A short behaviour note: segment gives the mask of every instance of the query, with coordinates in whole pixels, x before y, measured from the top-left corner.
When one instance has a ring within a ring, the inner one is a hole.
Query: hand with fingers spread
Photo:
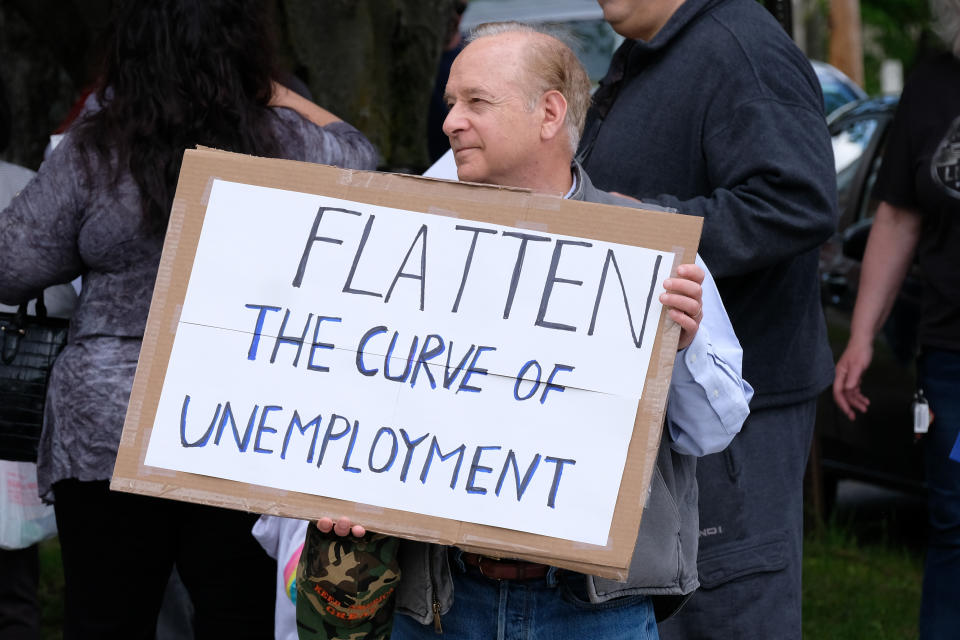
[[[336,520],[327,517],[323,517],[316,522],[317,528],[324,533],[329,533],[332,531],[338,536],[344,537],[351,535],[357,538],[362,538],[366,532],[365,528],[361,525],[355,524],[347,517],[342,517]]]
[[[669,308],[668,316],[681,326],[681,332],[678,344],[678,350],[688,347],[696,335],[703,314],[702,285],[705,275],[704,270],[695,264],[683,264],[677,267],[677,275],[664,281],[663,285],[666,291],[659,298],[660,302]]]

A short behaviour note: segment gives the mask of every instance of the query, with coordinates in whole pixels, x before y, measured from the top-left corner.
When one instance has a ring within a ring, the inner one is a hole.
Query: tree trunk
[[[830,0],[830,63],[844,73],[860,86],[864,87],[864,76],[862,34],[859,0]]]
[[[429,99],[445,34],[450,0],[280,0],[282,40],[288,45],[294,71],[304,78],[316,101],[363,131],[380,150],[385,168],[421,171],[428,165],[426,146],[426,121]]]

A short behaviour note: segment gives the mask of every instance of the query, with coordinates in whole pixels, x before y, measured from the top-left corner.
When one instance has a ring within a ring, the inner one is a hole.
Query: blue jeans
[[[920,640],[935,640],[955,638],[960,631],[960,536],[960,463],[950,459],[949,454],[960,433],[960,352],[931,349],[925,351],[920,362],[920,382],[934,415],[934,420],[926,437],[926,477],[928,485],[928,508],[929,536],[923,583],[923,593],[920,616]]]
[[[396,614],[391,640],[557,640],[566,638],[600,640],[659,640],[651,600],[646,596],[629,596],[596,605],[587,600],[583,575],[553,569],[545,578],[521,581],[488,579],[471,569],[464,569],[461,561],[454,561],[452,569],[454,584],[454,605],[442,618],[443,635],[437,635],[432,625],[422,625],[405,615]]]

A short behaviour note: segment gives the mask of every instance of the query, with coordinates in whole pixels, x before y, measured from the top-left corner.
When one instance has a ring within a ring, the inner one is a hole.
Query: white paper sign
[[[601,545],[607,540],[623,468],[661,311],[658,297],[673,265],[671,253],[217,180],[213,186],[145,460],[148,465]]]

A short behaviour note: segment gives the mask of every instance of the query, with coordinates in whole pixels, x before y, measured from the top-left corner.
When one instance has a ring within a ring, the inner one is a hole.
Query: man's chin
[[[485,173],[475,170],[477,169],[468,165],[464,165],[462,166],[458,166],[457,171],[459,181],[464,182],[487,183],[489,181]]]

